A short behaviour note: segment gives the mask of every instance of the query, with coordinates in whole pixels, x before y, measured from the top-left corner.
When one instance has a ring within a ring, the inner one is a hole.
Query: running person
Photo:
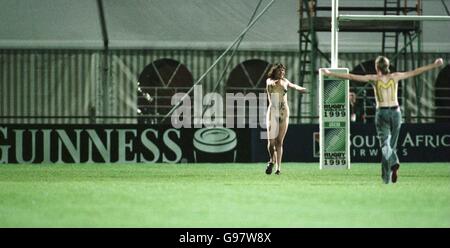
[[[400,131],[401,123],[402,118],[397,97],[398,87],[398,81],[416,76],[429,70],[437,68],[443,64],[443,58],[436,59],[434,63],[416,69],[411,71],[390,73],[389,68],[389,59],[383,56],[378,56],[375,63],[376,74],[365,75],[345,74],[339,74],[333,73],[326,69],[322,69],[325,75],[339,78],[348,79],[353,81],[368,82],[372,85],[376,98],[376,107],[375,122],[378,140],[381,148],[382,156],[381,176],[384,183],[396,183],[398,176],[397,172],[400,166],[400,163],[396,151],[397,142]]]
[[[266,87],[269,103],[266,117],[266,121],[268,138],[268,145],[269,161],[266,170],[266,174],[272,174],[273,166],[276,165],[276,170],[275,174],[279,175],[280,173],[283,150],[283,142],[288,128],[289,116],[289,110],[287,98],[287,92],[289,87],[297,90],[302,93],[306,92],[306,88],[294,84],[285,78],[286,66],[282,64],[279,63],[273,64],[267,74],[268,78],[266,82]]]

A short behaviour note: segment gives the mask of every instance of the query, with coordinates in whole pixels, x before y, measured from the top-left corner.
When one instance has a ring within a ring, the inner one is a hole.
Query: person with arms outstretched
[[[396,184],[398,177],[398,172],[400,164],[396,151],[398,137],[400,132],[402,117],[397,96],[398,88],[398,81],[416,76],[427,71],[437,68],[443,64],[443,58],[436,59],[434,63],[421,67],[411,71],[390,73],[389,66],[390,63],[388,58],[383,56],[378,56],[375,61],[376,74],[360,75],[350,74],[339,74],[331,72],[326,69],[322,69],[324,75],[339,78],[360,82],[367,82],[371,84],[374,90],[376,103],[375,124],[382,155],[382,171],[381,175],[383,182],[387,184],[391,182]]]
[[[266,121],[268,138],[268,145],[269,161],[265,173],[271,175],[274,165],[276,166],[276,170],[275,174],[280,175],[281,171],[281,164],[283,152],[283,143],[288,128],[289,116],[289,110],[287,98],[287,94],[288,88],[292,88],[302,93],[306,93],[306,88],[300,86],[292,83],[287,79],[285,78],[286,70],[286,66],[282,64],[279,63],[273,64],[267,74],[268,78],[266,81],[266,90],[268,97],[269,103],[266,117]]]

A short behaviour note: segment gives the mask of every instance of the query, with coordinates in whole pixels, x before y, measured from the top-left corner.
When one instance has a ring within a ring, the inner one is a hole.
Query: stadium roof
[[[103,0],[107,31],[110,49],[225,49],[239,35],[246,26],[260,0]],[[96,0],[0,0],[0,48],[62,48],[103,49],[103,41],[99,10]],[[277,0],[246,35],[240,46],[241,49],[258,50],[298,50],[298,0]],[[364,51],[379,50],[381,39],[379,34],[355,34],[351,35],[343,33],[340,37],[342,51]],[[435,28],[424,29],[425,50],[432,44],[436,48],[450,50],[450,33],[441,31],[450,24],[442,23]],[[320,34],[319,43],[322,49],[329,50],[329,34]],[[428,14],[445,15],[443,8],[439,8],[439,1],[428,1],[423,5],[433,3],[437,7]],[[365,5],[376,1],[362,1],[352,0],[344,4]],[[271,1],[262,0],[258,13]]]

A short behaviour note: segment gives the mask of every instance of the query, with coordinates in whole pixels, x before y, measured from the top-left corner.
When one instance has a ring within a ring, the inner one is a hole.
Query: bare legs
[[[275,139],[269,139],[268,141],[268,145],[267,147],[269,155],[269,163],[276,163],[277,157],[276,150]]]
[[[283,144],[284,140],[288,127],[288,115],[284,118],[279,120],[273,120],[268,123],[268,143],[267,147],[269,155],[269,164],[275,164],[276,170],[276,174],[280,174],[281,168],[281,164],[283,153]],[[271,170],[267,169],[266,172],[267,174],[271,174]]]
[[[276,160],[276,173],[279,174],[281,170],[281,164],[283,153],[283,144],[285,136],[287,132],[288,126],[288,118],[286,118],[286,119],[280,122],[279,128],[279,132],[278,136],[275,140]]]

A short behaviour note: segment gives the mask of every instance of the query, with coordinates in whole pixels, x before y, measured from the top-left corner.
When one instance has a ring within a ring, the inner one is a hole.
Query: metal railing
[[[4,115],[0,116],[0,123],[4,123],[4,120],[22,122],[27,119],[32,120],[56,120],[56,122],[66,120],[83,120],[89,123],[106,123],[110,120],[121,121],[127,121],[132,120],[137,123],[156,124],[170,124],[170,118],[164,123],[160,122],[173,106],[168,100],[176,93],[184,93],[191,87],[178,87],[174,88],[160,87],[141,87],[145,93],[151,92],[151,102],[144,95],[138,95],[136,99],[137,102],[136,107],[147,110],[140,113],[136,109],[136,114],[132,115],[97,115],[95,112],[88,115]],[[450,96],[439,96],[435,93],[430,101],[429,114],[423,114],[404,116],[405,122],[450,122]],[[357,100],[362,104],[367,122],[373,121],[375,110],[375,97],[367,94],[367,90],[372,90],[371,86],[362,86],[358,87],[350,87],[354,91],[359,92]],[[245,121],[249,124],[248,120],[259,120],[264,118],[260,117],[261,113],[265,115],[267,106],[265,104],[256,106],[245,106],[245,115],[240,115],[237,110],[243,106],[235,106],[233,116],[228,116],[225,114],[221,117],[225,120],[227,118],[238,118]],[[300,111],[301,115],[293,114],[298,112],[291,109],[290,123],[294,124],[299,123],[317,123],[319,116],[311,114],[307,109]],[[245,100],[245,95],[251,92],[258,96],[259,93],[265,93],[265,88],[226,87],[224,93],[220,95],[225,98],[225,93],[232,93],[241,92],[244,96],[236,96],[235,100]],[[435,92],[450,92],[450,87],[434,87]],[[400,93],[399,98],[401,105],[405,105],[405,98]],[[201,116],[195,116],[192,114],[191,119],[203,117]],[[256,111],[257,115],[250,115],[252,110]],[[291,102],[291,108],[296,107]],[[190,109],[194,114],[192,105]],[[203,114],[205,109],[202,105]],[[225,109],[226,105],[223,105],[225,113]],[[193,96],[193,92],[189,95]]]

